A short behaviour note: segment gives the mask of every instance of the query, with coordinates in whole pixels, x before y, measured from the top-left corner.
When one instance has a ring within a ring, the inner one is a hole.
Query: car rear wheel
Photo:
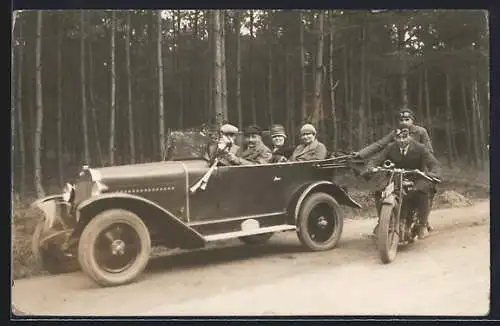
[[[241,237],[239,238],[244,244],[251,245],[261,244],[267,242],[272,237],[274,233],[270,232],[272,233],[267,233],[259,234],[248,236]]]
[[[148,228],[138,216],[128,211],[117,209],[101,212],[91,220],[84,229],[80,238],[78,252],[78,259],[83,270],[95,281],[102,286],[115,286],[125,284],[133,281],[143,272],[149,260],[151,252],[151,241]]]
[[[38,222],[35,228],[32,239],[32,252],[36,262],[42,269],[52,274],[70,273],[79,270],[80,267],[77,259],[73,257],[64,255],[64,253],[61,249],[61,246],[68,234],[60,231],[53,231],[50,233],[44,232],[44,226],[45,222],[42,220]],[[43,239],[52,236],[48,243],[42,243]],[[69,229],[68,232],[72,232]]]
[[[343,225],[343,216],[339,206],[335,199],[331,196],[325,193],[314,193],[307,198],[303,204],[297,220],[297,231],[298,237],[302,244],[312,251],[319,251],[328,250],[334,248],[341,236]]]

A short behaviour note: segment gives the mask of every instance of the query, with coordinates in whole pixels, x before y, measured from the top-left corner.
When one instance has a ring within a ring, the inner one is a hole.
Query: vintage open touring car
[[[130,282],[137,278],[145,268],[150,258],[152,246],[159,245],[171,248],[191,249],[200,248],[213,241],[236,238],[247,244],[265,243],[276,231],[296,231],[302,244],[312,251],[328,250],[335,247],[341,235],[343,227],[343,215],[340,205],[361,208],[342,188],[331,181],[335,174],[349,173],[349,159],[339,157],[319,161],[278,163],[247,166],[216,166],[209,160],[196,157],[177,159],[148,163],[96,168],[84,167],[73,184],[67,183],[63,193],[39,199],[32,204],[43,212],[44,218],[37,226],[33,239],[33,251],[48,272],[57,273],[80,268],[96,282],[102,286],[115,286]]]

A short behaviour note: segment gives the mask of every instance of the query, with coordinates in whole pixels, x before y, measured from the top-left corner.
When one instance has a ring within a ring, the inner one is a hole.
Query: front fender
[[[355,208],[362,208],[362,206],[349,196],[342,188],[335,184],[329,181],[319,181],[309,185],[304,189],[299,197],[295,206],[294,213],[294,218],[297,219],[301,207],[303,202],[308,195],[316,191],[320,190],[329,194],[333,196],[336,201],[341,205],[344,205]]]
[[[187,243],[196,247],[203,246],[205,243],[203,236],[195,230],[187,225],[180,219],[172,213],[154,202],[142,197],[125,193],[108,193],[95,196],[81,202],[78,206],[76,212],[76,219],[80,229],[93,217],[104,210],[118,208],[131,211],[144,221],[150,230],[167,232],[175,230],[175,236]]]
[[[58,194],[41,198],[32,203],[31,206],[32,208],[36,208],[42,211],[45,223],[44,224],[44,230],[53,229],[59,222],[65,229],[69,228],[68,222],[64,218],[68,215],[69,209],[69,204],[64,201],[62,194]]]

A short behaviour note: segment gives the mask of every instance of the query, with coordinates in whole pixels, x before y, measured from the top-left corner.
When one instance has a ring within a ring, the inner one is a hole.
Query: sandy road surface
[[[11,297],[16,308],[24,312],[42,315],[337,315],[341,314],[360,315],[372,314],[449,315],[482,315],[488,313],[490,280],[489,202],[483,202],[471,207],[437,210],[431,216],[435,230],[429,238],[399,252],[395,261],[389,265],[381,265],[372,239],[362,236],[373,228],[374,220],[346,220],[342,238],[336,250],[316,253],[304,252],[294,233],[283,233],[275,235],[268,244],[254,247],[243,246],[237,242],[227,246],[157,258],[152,261],[148,270],[135,284],[112,288],[100,288],[80,272],[64,275],[39,277],[15,281]]]

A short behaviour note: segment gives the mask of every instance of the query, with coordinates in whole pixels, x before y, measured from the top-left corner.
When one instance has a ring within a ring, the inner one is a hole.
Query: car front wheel
[[[331,196],[325,193],[315,193],[307,197],[301,208],[297,221],[297,232],[299,239],[304,246],[313,251],[321,251],[331,249],[335,247],[341,235],[343,227],[343,216],[339,206],[335,199]]]
[[[149,260],[151,251],[151,241],[148,228],[138,216],[128,211],[117,209],[112,209],[99,214],[90,221],[84,229],[80,238],[78,250],[78,257],[82,270],[101,286],[115,286],[129,283],[138,277],[144,270]]]

